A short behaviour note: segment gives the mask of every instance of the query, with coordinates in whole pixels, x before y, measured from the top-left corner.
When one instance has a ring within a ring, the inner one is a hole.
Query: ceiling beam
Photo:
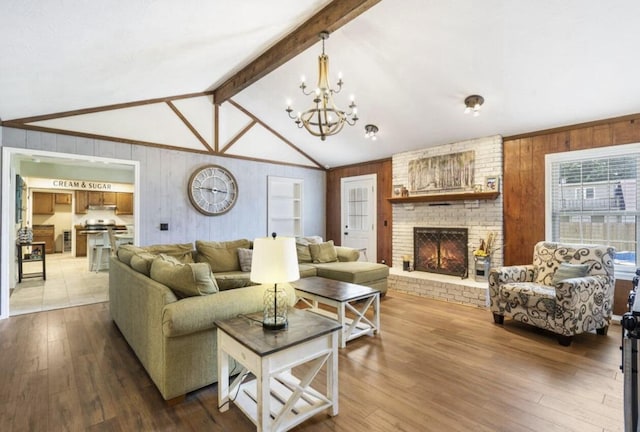
[[[321,31],[333,32],[361,14],[379,2],[381,0],[334,0],[304,23],[282,39],[253,61],[213,91],[215,104],[220,105],[241,91],[316,43],[319,39],[319,35]]]

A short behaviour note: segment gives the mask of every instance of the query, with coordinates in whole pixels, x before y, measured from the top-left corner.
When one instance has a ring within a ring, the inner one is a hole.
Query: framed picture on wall
[[[500,189],[500,177],[496,175],[492,175],[494,176],[489,176],[485,177],[484,190],[486,192],[498,192]]]
[[[401,184],[395,184],[397,185],[393,185],[393,196],[396,197],[400,197],[402,192],[403,185]]]

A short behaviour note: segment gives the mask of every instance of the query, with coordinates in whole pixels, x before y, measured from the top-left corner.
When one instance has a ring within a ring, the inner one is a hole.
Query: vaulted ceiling
[[[153,0],[94,2],[75,0],[44,2],[36,0],[0,0],[0,117],[4,125],[201,152],[314,167],[332,167],[388,157],[399,152],[497,134],[512,135],[640,112],[640,57],[638,53],[640,2],[633,0],[606,2],[595,0],[487,0],[480,2],[472,0],[299,0],[187,1]],[[297,88],[302,74],[312,86],[317,76],[317,57],[322,48],[316,34],[324,28],[332,33],[326,44],[333,82],[341,71],[345,84],[335,102],[346,109],[349,94],[355,94],[361,121],[324,141],[296,128],[283,109],[290,98],[296,111],[306,109],[312,101]],[[486,99],[479,118],[463,114],[465,96],[480,94]],[[377,142],[364,138],[364,124],[376,124],[380,130]]]

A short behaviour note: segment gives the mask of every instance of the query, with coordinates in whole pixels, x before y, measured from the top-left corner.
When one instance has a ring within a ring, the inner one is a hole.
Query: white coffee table
[[[221,412],[227,411],[230,403],[234,403],[256,426],[258,431],[286,431],[312,416],[325,410],[332,416],[338,415],[338,331],[340,327],[336,322],[305,311],[291,309],[288,313],[288,329],[273,331],[263,330],[260,324],[245,317],[238,317],[226,320],[216,321],[218,349],[218,402]],[[312,387],[313,379],[326,364],[326,393],[321,393]],[[229,360],[230,356],[244,367],[230,385],[229,381]],[[299,377],[294,375],[292,368],[307,363],[306,372]],[[248,316],[260,321],[263,314],[257,313]],[[256,378],[244,381],[250,371]]]
[[[343,327],[339,337],[339,344],[342,349],[346,346],[346,342],[364,335],[373,335],[380,332],[380,316],[379,312],[380,292],[372,288],[366,286],[319,277],[307,277],[292,283],[299,301],[303,302],[308,306],[308,310],[335,320]],[[318,307],[318,303],[335,308],[335,313]],[[371,319],[365,316],[370,307],[374,311]],[[354,318],[347,318],[347,311],[353,312]]]

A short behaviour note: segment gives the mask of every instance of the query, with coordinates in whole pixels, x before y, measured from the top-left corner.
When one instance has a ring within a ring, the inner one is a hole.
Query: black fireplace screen
[[[468,257],[467,253],[468,237],[468,230],[465,228],[438,228],[414,227],[414,270],[464,277],[468,275]]]

